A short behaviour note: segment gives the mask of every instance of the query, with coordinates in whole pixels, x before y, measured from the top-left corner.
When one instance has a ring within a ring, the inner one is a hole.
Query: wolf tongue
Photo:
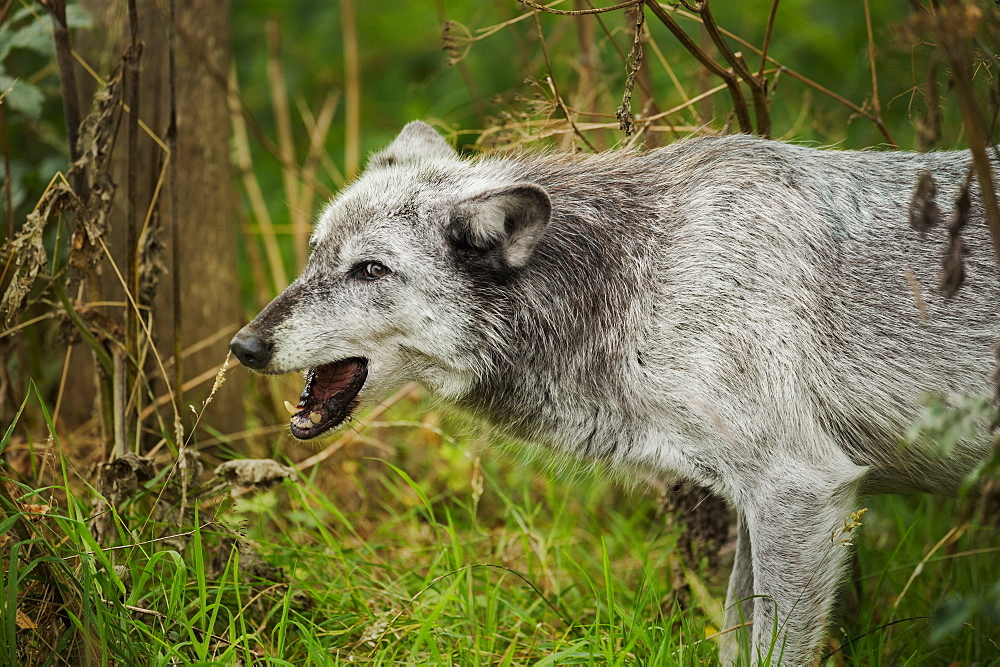
[[[321,400],[327,400],[339,392],[350,383],[359,365],[355,362],[348,360],[319,367],[315,369],[311,390],[312,397]]]

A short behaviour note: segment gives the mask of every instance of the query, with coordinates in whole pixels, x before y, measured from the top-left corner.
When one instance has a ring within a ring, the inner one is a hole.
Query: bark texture
[[[174,20],[176,141],[172,157],[175,169],[164,168],[168,151],[145,131],[140,131],[137,154],[130,162],[126,151],[128,116],[121,121],[115,143],[113,179],[117,186],[110,220],[112,252],[123,275],[126,267],[125,246],[127,224],[148,228],[140,243],[150,251],[141,268],[147,278],[157,275],[151,267],[159,261],[162,271],[157,281],[144,283],[156,346],[165,363],[174,356],[174,298],[171,287],[174,271],[179,279],[179,319],[182,348],[203,347],[182,361],[184,382],[207,375],[225,359],[229,337],[239,328],[242,312],[239,297],[236,251],[238,237],[236,201],[229,161],[230,126],[226,100],[226,77],[230,61],[229,26],[230,4],[227,0],[176,0]],[[140,118],[163,144],[168,141],[171,101],[169,71],[171,29],[170,2],[137,0],[139,36],[143,43],[140,65]],[[99,73],[106,74],[118,65],[130,38],[125,0],[109,3],[98,0],[85,2],[98,27],[91,36],[80,36],[80,50]],[[233,382],[221,386],[201,422],[224,433],[242,429],[243,413],[240,392]],[[124,298],[118,278],[107,261],[91,287],[89,299],[120,300]],[[92,392],[81,391],[79,399],[67,401],[64,414],[70,423],[90,415]],[[213,385],[211,379],[184,393],[184,403],[199,408]],[[138,184],[137,213],[133,220],[126,220],[126,189],[130,177]],[[182,420],[190,427],[191,411],[183,407]],[[83,92],[88,100],[95,84],[89,80]],[[74,358],[85,364],[87,356],[80,347]],[[161,395],[166,389],[161,380],[154,388]],[[150,359],[146,365],[147,372],[158,368]],[[118,319],[121,309],[107,312]],[[155,199],[152,217],[145,217]],[[156,194],[162,171],[165,179]],[[170,423],[168,406],[162,410]],[[78,380],[82,389],[88,380]]]

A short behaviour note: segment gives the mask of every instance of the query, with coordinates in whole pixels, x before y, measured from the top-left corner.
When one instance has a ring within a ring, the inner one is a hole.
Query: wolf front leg
[[[741,654],[748,655],[749,640],[752,626],[754,603],[753,597],[754,591],[753,566],[751,544],[747,526],[747,521],[742,511],[737,511],[736,546],[732,573],[729,582],[726,599],[723,629],[725,632],[720,639],[720,656],[723,666],[736,662]]]
[[[842,580],[849,552],[849,537],[856,521],[857,488],[866,468],[851,466],[846,469],[818,474],[814,471],[794,470],[770,484],[761,485],[752,493],[743,509],[751,552],[754,589],[751,664],[814,665],[818,660],[838,586]]]

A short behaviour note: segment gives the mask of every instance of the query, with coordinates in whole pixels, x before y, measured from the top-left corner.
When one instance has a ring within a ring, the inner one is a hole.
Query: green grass
[[[367,438],[292,481],[234,499],[221,492],[204,494],[181,519],[176,512],[176,480],[167,467],[114,508],[112,536],[99,545],[87,525],[95,513],[90,473],[73,471],[71,458],[59,457],[51,487],[9,485],[0,526],[3,559],[0,664],[134,665],[208,664],[695,665],[717,663],[717,646],[704,638],[716,629],[699,607],[680,609],[673,603],[667,574],[675,537],[658,517],[654,494],[618,488],[587,467],[553,475],[543,460],[500,447],[469,453],[470,443],[483,440],[469,424],[445,419],[441,430],[419,421],[427,406],[402,404],[386,415],[395,422],[365,430]],[[997,528],[970,523],[954,543],[925,555],[958,521],[960,502],[913,498],[872,499],[859,539],[859,569],[845,591],[832,634],[839,644],[858,638],[828,659],[826,664],[905,665],[988,664],[997,660],[998,629],[988,621],[1000,572]],[[711,595],[723,597],[727,571],[707,576]],[[52,508],[35,517],[25,503]],[[294,460],[313,452],[290,448]]]

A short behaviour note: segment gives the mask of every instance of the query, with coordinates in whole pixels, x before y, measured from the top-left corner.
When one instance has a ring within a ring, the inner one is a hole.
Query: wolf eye
[[[358,278],[368,281],[373,281],[378,280],[390,274],[391,270],[384,265],[378,262],[367,262],[358,265],[353,273]]]

